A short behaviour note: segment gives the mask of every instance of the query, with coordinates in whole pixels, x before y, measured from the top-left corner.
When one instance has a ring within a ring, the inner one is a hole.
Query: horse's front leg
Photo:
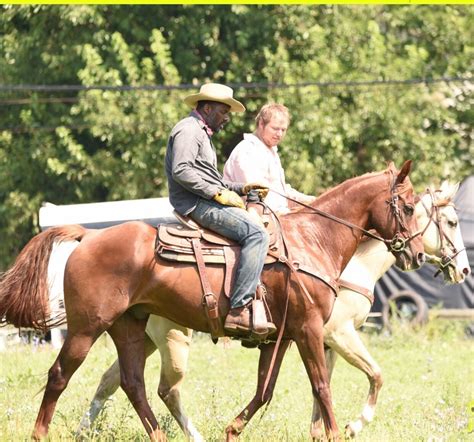
[[[274,389],[284,355],[290,344],[291,340],[285,340],[280,343],[278,348],[268,385],[264,394],[263,390],[271,364],[272,356],[273,356],[276,344],[263,344],[259,346],[260,350],[260,354],[258,370],[258,379],[256,393],[252,400],[232,422],[226,429],[226,438],[227,442],[236,440],[247,424],[254,415],[263,405],[271,400]]]
[[[320,407],[318,402],[315,398],[313,401],[313,409],[311,426],[310,431],[311,436],[313,440],[319,440],[323,438],[324,434],[323,421]],[[331,381],[332,374],[334,369],[337,358],[337,354],[331,347],[325,347],[325,356],[329,379]]]
[[[326,366],[324,350],[323,321],[321,317],[315,313],[306,318],[301,328],[300,332],[296,334],[295,341],[309,377],[312,386],[313,398],[318,401],[321,411],[327,437],[330,440],[339,439],[340,436],[333,410],[328,371]]]
[[[365,425],[373,420],[377,398],[383,382],[380,367],[372,357],[352,324],[342,327],[331,335],[331,347],[348,362],[355,367],[362,371],[367,375],[370,386],[366,404],[360,416],[346,426],[345,433],[346,437],[354,437],[362,430]]]

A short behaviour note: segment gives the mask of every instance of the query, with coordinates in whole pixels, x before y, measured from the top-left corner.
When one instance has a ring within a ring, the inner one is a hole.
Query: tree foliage
[[[0,85],[84,85],[91,89],[55,92],[3,89],[0,95],[0,233],[2,238],[0,269],[6,267],[32,235],[38,231],[37,214],[42,201],[62,204],[162,196],[167,193],[163,163],[168,133],[174,124],[188,112],[181,99],[207,80],[236,85],[235,96],[246,104],[247,113],[235,116],[225,132],[216,135],[221,164],[244,133],[253,130],[253,119],[259,107],[267,101],[280,101],[290,108],[293,122],[280,150],[289,183],[303,191],[315,194],[352,176],[384,167],[389,159],[400,165],[407,157],[414,160],[413,180],[418,189],[446,178],[458,180],[473,172],[472,121],[472,81],[428,82],[439,77],[471,77],[473,54],[470,25],[473,21],[473,9],[467,6],[202,5],[113,5],[3,6],[0,18]],[[154,85],[170,86],[162,90],[102,90],[93,86],[150,86]],[[384,84],[386,80],[427,79],[423,84]],[[269,87],[242,87],[243,83],[269,84]],[[194,84],[192,89],[171,87]],[[321,87],[317,82],[339,83]],[[363,81],[381,84],[355,85]],[[294,86],[276,87],[283,83]]]

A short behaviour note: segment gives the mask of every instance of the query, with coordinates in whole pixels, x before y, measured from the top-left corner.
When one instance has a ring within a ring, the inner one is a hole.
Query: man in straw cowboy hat
[[[230,335],[247,336],[252,332],[251,316],[249,306],[255,293],[266,255],[269,241],[268,235],[264,228],[247,213],[240,195],[245,195],[252,189],[265,189],[268,193],[268,188],[259,183],[239,183],[224,180],[217,168],[216,151],[212,142],[212,135],[222,129],[230,120],[230,112],[244,112],[245,108],[241,103],[233,98],[233,90],[225,85],[211,83],[201,86],[199,93],[187,96],[183,101],[194,109],[190,114],[175,125],[171,132],[168,143],[166,157],[166,170],[168,181],[170,202],[179,214],[188,216],[199,224],[241,244],[241,251],[235,274],[235,280],[232,290],[230,304],[231,308],[225,320],[224,328]],[[267,328],[274,332],[275,326],[268,321]]]

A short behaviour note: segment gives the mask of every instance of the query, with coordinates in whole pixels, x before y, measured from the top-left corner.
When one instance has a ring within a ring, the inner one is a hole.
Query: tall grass
[[[438,320],[416,331],[397,327],[391,336],[364,334],[363,338],[382,368],[385,382],[379,398],[375,419],[358,437],[358,441],[466,441],[474,439],[474,433],[468,434],[469,419],[474,419],[467,406],[474,398],[474,342],[464,336],[463,323]],[[225,427],[251,399],[255,390],[258,350],[249,350],[232,341],[227,349],[221,341],[214,346],[206,335],[199,335],[193,340],[187,377],[183,387],[182,398],[186,411],[207,441],[223,440]],[[58,353],[48,346],[16,346],[0,355],[0,441],[28,440],[38,411],[47,371]],[[285,358],[273,399],[267,410],[256,415],[242,435],[242,441],[308,441],[312,406],[312,399],[309,381],[294,344]],[[51,440],[71,440],[81,417],[93,395],[101,374],[115,358],[115,350],[109,338],[100,338],[60,399],[50,429]],[[148,440],[138,418],[123,392],[119,391],[108,403],[95,428],[88,436],[94,441],[125,440]],[[362,373],[340,359],[336,367],[332,383],[333,401],[340,429],[360,414],[368,391],[368,383]],[[183,435],[156,393],[159,377],[160,361],[158,352],[148,360],[146,371],[147,392],[153,409],[171,441],[183,441]]]

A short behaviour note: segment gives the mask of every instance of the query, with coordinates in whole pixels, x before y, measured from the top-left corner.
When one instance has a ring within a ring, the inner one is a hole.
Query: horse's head
[[[389,250],[395,255],[397,267],[403,270],[414,270],[420,267],[425,261],[423,244],[415,213],[415,198],[412,185],[408,176],[411,166],[411,161],[406,161],[399,172],[391,162],[385,173],[389,178],[389,184],[379,198],[385,201],[375,200],[371,217],[371,224],[385,239]]]
[[[443,273],[445,281],[452,283],[462,283],[470,273],[470,268],[459,225],[458,218],[452,199],[458,190],[459,184],[451,184],[443,182],[440,189],[434,191],[428,188],[416,206],[418,222],[423,231],[423,242],[428,261],[438,266]]]

